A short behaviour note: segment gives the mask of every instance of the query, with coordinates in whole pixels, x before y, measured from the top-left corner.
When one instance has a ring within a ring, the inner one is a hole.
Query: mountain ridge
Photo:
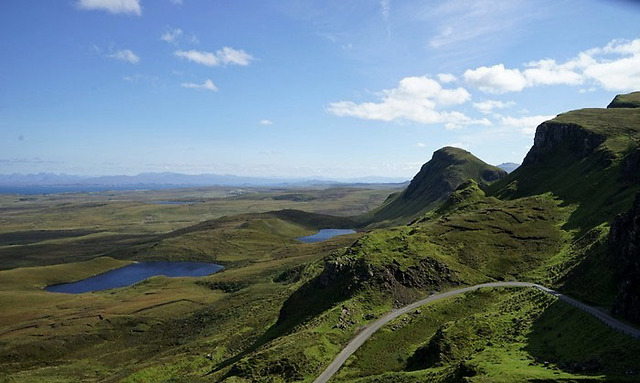
[[[432,158],[422,166],[405,190],[389,196],[387,200],[381,207],[368,214],[367,223],[406,223],[427,211],[434,208],[443,201],[464,182],[472,178],[480,187],[484,187],[507,175],[506,171],[486,163],[467,151],[453,147],[444,147],[434,152]]]

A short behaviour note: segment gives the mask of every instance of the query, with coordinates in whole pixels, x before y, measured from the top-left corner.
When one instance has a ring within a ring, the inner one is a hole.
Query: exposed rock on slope
[[[607,139],[602,135],[590,131],[577,124],[569,123],[559,123],[552,120],[543,123],[538,126],[534,140],[534,145],[528,153],[523,161],[523,165],[543,164],[550,155],[559,150],[564,150],[576,159],[581,159],[591,154],[599,146]]]
[[[615,303],[613,308],[613,312],[635,323],[640,323],[640,194],[638,194],[631,210],[626,213],[621,215],[613,221],[610,232],[610,246],[613,260],[616,264],[618,268],[619,288]]]
[[[421,169],[404,191],[398,194],[390,196],[383,206],[374,211],[368,222],[377,222],[386,221],[390,223],[402,224],[423,213],[434,208],[451,194],[461,184],[468,179],[473,179],[481,186],[485,186],[507,175],[504,170],[487,164],[465,150],[452,147],[445,147],[435,152],[431,160],[423,165]]]

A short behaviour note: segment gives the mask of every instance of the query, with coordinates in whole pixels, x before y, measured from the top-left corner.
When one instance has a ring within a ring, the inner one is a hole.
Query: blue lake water
[[[355,233],[357,231],[350,229],[321,229],[319,232],[313,235],[297,238],[297,240],[307,243],[312,243],[325,241],[331,238],[336,236]]]
[[[169,262],[156,261],[152,262],[142,262],[132,264],[116,269],[82,280],[69,283],[53,285],[45,287],[45,291],[76,294],[122,287],[131,285],[153,276],[162,275],[170,277],[199,277],[209,275],[221,270],[223,266],[212,263],[190,262]]]

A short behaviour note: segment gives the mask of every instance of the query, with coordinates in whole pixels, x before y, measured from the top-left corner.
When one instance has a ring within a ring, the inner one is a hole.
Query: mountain
[[[405,190],[399,193],[390,195],[382,206],[368,215],[366,221],[370,223],[405,223],[427,211],[433,209],[444,200],[466,180],[473,178],[482,188],[503,177],[507,174],[504,170],[487,164],[470,153],[462,149],[451,147],[445,147],[434,152],[431,160],[424,164]]]
[[[491,281],[517,280],[537,282],[638,324],[640,316],[640,108],[634,106],[640,93],[617,96],[613,107],[584,109],[563,113],[537,127],[534,144],[520,167],[505,177],[505,171],[484,173],[494,169],[461,149],[444,148],[436,152],[403,192],[391,196],[369,219],[401,224],[416,216],[410,223],[370,230],[345,249],[325,258],[320,269],[316,263],[306,269],[308,279],[303,279],[282,306],[280,314],[270,333],[283,334],[236,364],[226,375],[248,379],[254,376],[287,376],[279,371],[295,371],[300,378],[317,376],[321,370],[306,366],[327,365],[347,341],[370,319],[436,291]],[[416,310],[378,333],[339,376],[344,382],[366,376],[368,380],[407,381],[485,381],[498,376],[507,381],[640,381],[640,342],[610,329],[590,316],[539,291],[517,289],[501,292],[489,289],[451,302]],[[331,351],[328,359],[324,353],[304,354],[304,350],[318,344]],[[282,362],[277,373],[267,367]]]
[[[520,164],[510,162],[506,162],[498,165],[496,166],[504,170],[508,173],[510,173],[512,172],[520,166]]]

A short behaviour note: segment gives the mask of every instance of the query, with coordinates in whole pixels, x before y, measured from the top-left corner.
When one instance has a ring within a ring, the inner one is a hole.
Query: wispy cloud
[[[447,129],[454,129],[462,126],[476,124],[491,125],[487,119],[475,120],[458,111],[449,111],[441,109],[451,106],[464,104],[471,99],[471,95],[463,88],[445,89],[435,80],[424,76],[422,77],[409,77],[402,79],[397,88],[385,90],[378,92],[379,102],[371,102],[357,103],[350,101],[343,101],[331,103],[326,110],[337,116],[348,116],[371,120],[388,121],[408,121],[426,124],[443,123]]]
[[[552,59],[545,59],[524,64],[522,69],[518,68],[510,69],[501,64],[497,64],[489,67],[484,66],[465,71],[464,77],[467,82],[484,92],[497,94],[509,92],[519,92],[525,88],[543,85],[579,85],[590,83],[612,91],[628,91],[640,88],[640,38],[632,41],[614,40],[605,46],[591,49],[581,52],[572,59],[560,64]]]
[[[173,53],[177,56],[202,65],[213,67],[223,65],[233,65],[248,66],[253,59],[253,56],[242,50],[237,50],[229,47],[224,47],[214,53],[205,51],[189,50],[187,51],[183,50],[179,50]]]
[[[89,10],[100,10],[109,12],[113,14],[132,14],[141,15],[142,11],[140,4],[140,0],[78,0],[77,5],[80,9]]]
[[[267,119],[264,119],[259,122],[261,125],[270,126],[268,125],[273,125],[273,122],[272,121]]]
[[[521,18],[527,17],[527,13],[520,12],[524,3],[518,0],[496,3],[491,0],[462,0],[458,1],[446,1],[435,7],[430,4],[420,16],[428,19],[436,25],[437,32],[429,41],[430,46],[437,49],[477,40],[491,37],[518,24]]]
[[[175,5],[183,5],[183,0],[169,0],[170,2],[171,3]]]
[[[161,40],[162,40],[168,43],[174,43],[179,37],[183,35],[183,31],[179,28],[173,28],[166,31],[166,32],[161,35]]]
[[[391,0],[380,0],[380,7],[381,13],[385,21],[389,21],[388,20],[390,14],[391,4]]]
[[[140,58],[134,53],[130,50],[129,49],[125,49],[123,50],[119,50],[111,54],[108,54],[106,57],[133,64],[137,64],[140,60]]]
[[[166,42],[170,44],[178,45],[178,43],[182,42],[186,42],[192,44],[198,44],[200,39],[194,34],[186,35],[182,29],[178,28],[170,28],[163,33],[160,38],[161,40]]]
[[[505,109],[516,104],[512,101],[505,102],[494,100],[485,100],[485,101],[473,103],[473,107],[482,113],[487,114],[491,113],[495,109]]]
[[[212,80],[208,79],[201,84],[193,83],[182,83],[181,86],[185,88],[198,89],[202,89],[210,91],[218,91],[217,87]]]

